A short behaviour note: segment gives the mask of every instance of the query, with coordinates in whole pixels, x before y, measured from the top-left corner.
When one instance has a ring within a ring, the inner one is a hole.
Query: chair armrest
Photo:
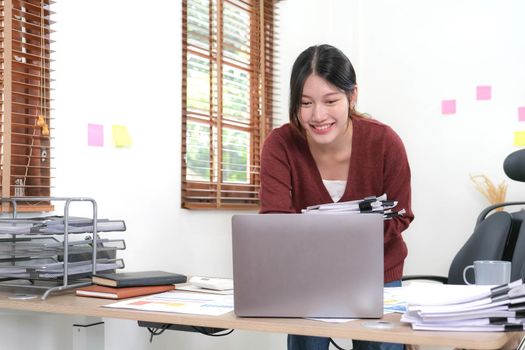
[[[505,202],[492,205],[484,209],[479,215],[477,219],[476,224],[477,225],[482,222],[491,211],[501,207],[507,206],[524,205],[525,205],[525,202],[521,201],[517,202]]]
[[[401,280],[403,281],[418,280],[429,280],[439,282],[445,284],[447,284],[448,280],[448,278],[443,276],[429,275],[409,275],[407,276],[403,276]]]

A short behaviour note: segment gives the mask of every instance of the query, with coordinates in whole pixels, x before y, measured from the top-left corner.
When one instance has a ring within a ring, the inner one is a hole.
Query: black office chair
[[[402,281],[415,280],[431,280],[449,284],[465,284],[463,277],[463,271],[466,266],[470,265],[476,260],[498,260],[511,261],[511,281],[525,277],[525,223],[525,210],[510,213],[501,211],[488,215],[497,208],[521,205],[525,205],[525,202],[506,202],[490,206],[483,210],[478,217],[472,234],[453,259],[447,276],[420,275],[404,276]],[[521,150],[508,155],[504,162],[504,170],[507,176],[516,181],[525,182],[525,150]],[[472,268],[467,273],[467,278],[473,281]]]

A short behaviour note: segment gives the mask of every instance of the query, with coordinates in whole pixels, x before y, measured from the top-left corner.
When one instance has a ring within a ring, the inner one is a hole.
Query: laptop
[[[237,316],[252,317],[305,317],[328,318],[379,318],[383,316],[383,296],[384,278],[383,255],[383,216],[379,214],[245,214],[232,216],[232,239],[234,298],[234,311]]]

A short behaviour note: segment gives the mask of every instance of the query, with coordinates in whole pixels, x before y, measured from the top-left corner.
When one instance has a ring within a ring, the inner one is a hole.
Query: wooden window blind
[[[1,136],[0,145],[0,189],[2,197],[50,197],[52,147],[51,149],[50,86],[50,46],[51,22],[50,0],[0,0],[2,22],[0,39],[1,45],[0,59],[2,83],[0,87],[0,102],[1,106],[0,117]],[[18,202],[17,211],[44,211],[53,209],[48,202]],[[9,210],[8,205],[4,204],[1,211]]]
[[[183,0],[183,60],[182,117],[182,207],[193,209],[253,209],[258,207],[260,150],[265,137],[271,128],[274,109],[275,25],[275,0]]]

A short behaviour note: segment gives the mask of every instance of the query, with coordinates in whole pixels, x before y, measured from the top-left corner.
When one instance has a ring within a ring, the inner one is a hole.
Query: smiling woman
[[[404,261],[407,255],[407,248],[401,234],[414,218],[411,208],[410,170],[404,146],[398,135],[388,126],[370,118],[365,118],[355,111],[357,92],[355,72],[348,58],[338,49],[329,45],[311,46],[301,53],[293,65],[290,82],[290,123],[273,130],[266,140],[262,151],[261,170],[261,213],[299,213],[308,206],[333,202],[336,198],[339,202],[354,200],[386,193],[389,198],[397,200],[399,207],[406,209],[406,215],[384,222],[384,269],[385,285],[398,287],[403,271]],[[328,349],[329,339],[325,338],[290,335],[288,339],[288,348],[292,350]],[[355,341],[354,349],[402,349],[404,345]]]

